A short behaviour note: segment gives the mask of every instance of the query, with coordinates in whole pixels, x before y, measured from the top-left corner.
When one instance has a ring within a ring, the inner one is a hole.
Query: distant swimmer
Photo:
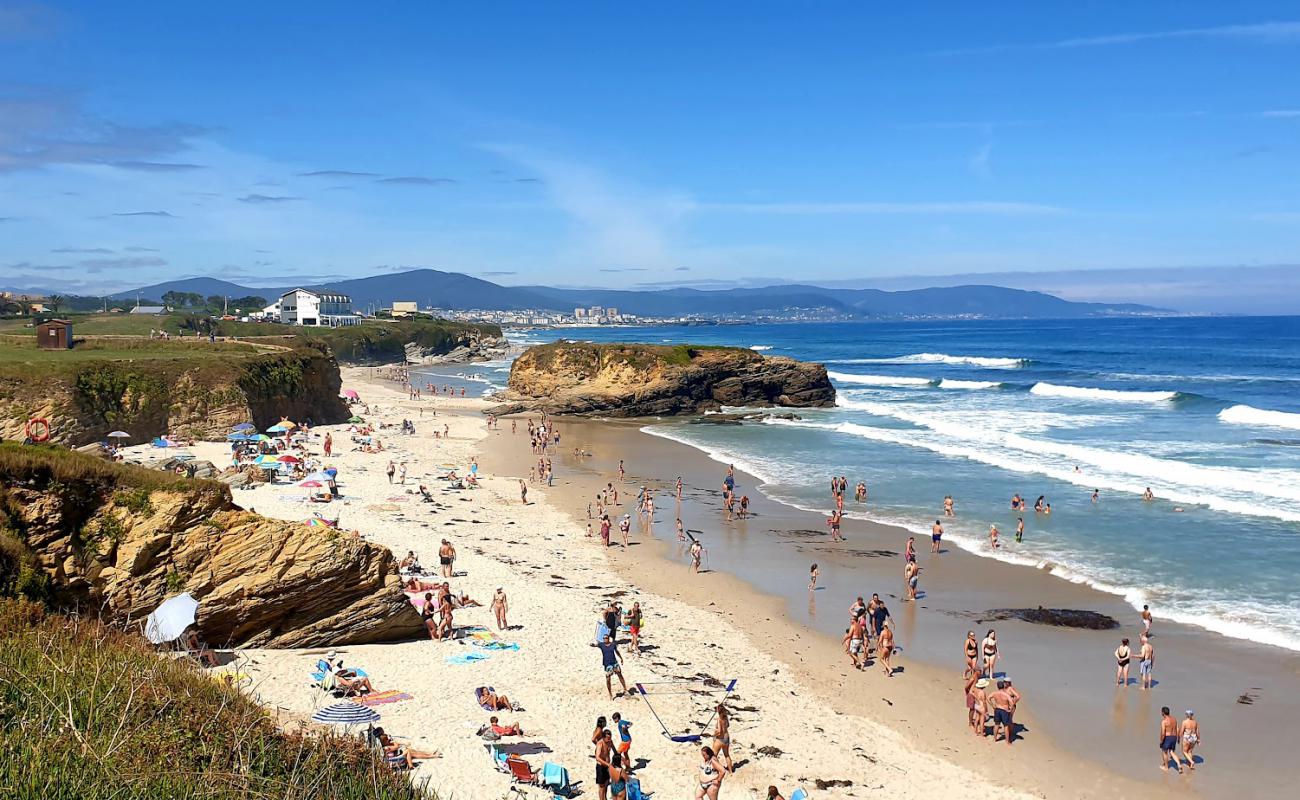
[[[1034,511],[1038,513],[1043,513],[1045,506],[1045,495],[1040,495],[1036,501],[1034,505]]]
[[[944,499],[943,503],[944,515],[948,517],[955,517],[954,506],[954,501],[951,495],[947,495]]]
[[[1016,492],[1011,499],[1011,509],[1014,511],[1018,511],[1023,510],[1024,504],[1023,498]]]
[[[1018,518],[1017,528],[1015,536],[1015,540],[1017,543],[1022,542],[1024,531],[1024,522],[1023,517]]]
[[[1099,501],[1099,490],[1095,489],[1091,496],[1091,502],[1096,505]]]
[[[990,525],[989,540],[993,549],[999,549],[999,532],[996,525]]]
[[[940,553],[941,542],[944,531],[940,520],[936,519],[932,528],[932,542],[931,553]]]
[[[1052,513],[1051,504],[1047,503],[1045,506],[1043,514],[1049,515]]]
[[[1147,487],[1142,496],[1143,501],[1151,501],[1155,499],[1154,493],[1152,491],[1150,487]]]
[[[860,503],[866,501],[868,492],[866,482],[860,482],[856,485],[855,496],[855,500]]]

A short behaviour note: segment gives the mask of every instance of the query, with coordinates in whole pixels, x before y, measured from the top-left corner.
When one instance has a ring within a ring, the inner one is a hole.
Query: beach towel
[[[373,693],[352,701],[359,704],[370,707],[413,699],[411,694],[395,690],[386,691]]]
[[[488,659],[491,654],[472,651],[449,656],[445,659],[447,664],[467,664]]]

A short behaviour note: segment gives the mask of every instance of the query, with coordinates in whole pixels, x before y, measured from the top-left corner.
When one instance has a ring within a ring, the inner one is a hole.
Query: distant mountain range
[[[357,309],[390,307],[394,301],[415,301],[421,305],[456,310],[478,309],[508,311],[531,309],[571,312],[576,308],[597,305],[640,316],[793,317],[808,312],[862,319],[971,316],[1009,318],[1059,318],[1157,313],[1163,310],[1144,305],[1071,302],[1042,292],[981,285],[890,291],[874,289],[836,289],[803,284],[712,290],[679,288],[649,291],[598,289],[563,289],[541,286],[503,286],[463,274],[424,269],[332,282],[323,288],[349,295]],[[111,299],[158,298],[171,291],[235,297],[258,295],[271,299],[295,287],[255,288],[204,276],[165,282],[111,295]]]

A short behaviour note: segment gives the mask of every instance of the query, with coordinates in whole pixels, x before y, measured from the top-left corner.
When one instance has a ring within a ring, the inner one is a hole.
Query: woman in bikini
[[[1123,638],[1120,646],[1113,652],[1117,662],[1117,685],[1127,686],[1128,682],[1129,665],[1131,658],[1131,652],[1128,638]]]
[[[729,714],[725,706],[720,703],[716,708],[717,721],[713,738],[715,751],[720,758],[725,756],[728,772],[733,769],[732,757],[730,753]]]
[[[1180,732],[1182,744],[1182,760],[1186,762],[1190,770],[1195,770],[1193,751],[1200,742],[1198,721],[1194,717],[1194,712],[1190,709],[1185,712],[1186,717],[1182,723]]]
[[[975,635],[973,631],[968,631],[965,644],[966,669],[965,667],[964,677],[978,676],[980,672],[978,659],[979,647]]]
[[[719,788],[726,771],[725,767],[718,761],[713,750],[706,746],[701,748],[702,761],[698,766],[699,773],[698,782],[698,787],[695,794],[695,800],[717,800]]]
[[[993,678],[995,666],[999,656],[997,639],[995,630],[990,629],[986,637],[982,643],[982,648],[984,663],[984,672],[986,677]]]
[[[624,767],[622,755],[618,752],[611,752],[609,756],[609,764],[608,768],[609,778],[608,788],[610,800],[625,800],[626,796],[628,773]]]

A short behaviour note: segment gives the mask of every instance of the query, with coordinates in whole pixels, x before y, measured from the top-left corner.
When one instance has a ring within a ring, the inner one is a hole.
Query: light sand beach
[[[787,794],[802,785],[816,797],[884,796],[905,797],[1153,796],[1152,787],[1127,781],[1039,742],[1011,749],[985,741],[962,742],[960,706],[952,713],[951,675],[908,668],[906,705],[921,720],[951,719],[952,735],[926,741],[911,734],[908,714],[873,680],[851,686],[839,680],[834,649],[781,620],[780,604],[748,590],[740,580],[718,573],[709,575],[709,589],[693,592],[646,549],[636,566],[618,562],[632,553],[605,556],[580,521],[560,507],[561,489],[529,484],[529,505],[519,501],[519,478],[530,459],[523,422],[513,437],[506,419],[495,433],[486,430],[481,400],[409,399],[398,384],[365,382],[365,370],[346,370],[344,385],[359,389],[375,423],[415,422],[416,436],[381,433],[385,453],[350,451],[344,426],[333,426],[342,499],[321,512],[401,555],[414,549],[427,569],[436,570],[438,540],[446,537],[458,550],[452,587],[485,605],[456,613],[455,625],[494,628],[490,602],[497,586],[509,595],[511,630],[502,634],[518,651],[491,651],[488,659],[461,664],[447,661],[478,649],[460,641],[417,641],[341,648],[344,664],[366,670],[378,691],[405,691],[412,699],[377,706],[385,730],[418,750],[438,750],[443,758],[422,762],[413,774],[447,797],[505,797],[511,780],[495,770],[477,731],[491,716],[473,700],[476,686],[491,686],[524,707],[519,713],[499,712],[502,722],[520,723],[527,735],[503,739],[507,750],[522,754],[536,767],[549,760],[565,766],[589,797],[596,797],[590,737],[596,718],[619,711],[633,722],[633,755],[646,761],[638,773],[644,788],[664,798],[693,797],[699,749],[667,740],[641,698],[607,698],[598,650],[591,646],[598,613],[610,597],[640,602],[646,613],[643,656],[623,651],[628,683],[669,682],[651,691],[656,710],[673,731],[699,731],[719,693],[681,693],[709,689],[696,676],[739,681],[730,701],[736,772],[723,785],[721,797],[764,796],[770,784]],[[288,719],[304,719],[330,698],[314,687],[308,674],[324,650],[247,650],[250,694]],[[310,514],[304,491],[290,484],[236,493],[237,502],[270,516],[298,520]],[[441,464],[467,466],[477,457],[482,489],[443,494],[435,477]],[[407,485],[390,485],[384,468],[390,459],[408,465]],[[412,493],[423,481],[446,509],[418,502]],[[771,627],[735,624],[738,602],[751,620],[760,618]],[[196,455],[220,458],[220,444],[195,446]],[[793,647],[777,658],[766,634]],[[445,425],[451,438],[432,437]]]

